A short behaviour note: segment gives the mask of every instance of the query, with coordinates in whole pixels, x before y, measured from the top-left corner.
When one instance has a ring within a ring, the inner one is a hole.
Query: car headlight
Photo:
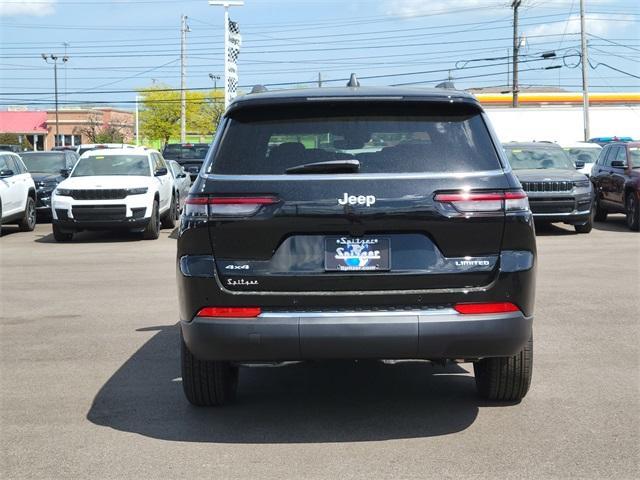
[[[588,188],[590,184],[590,181],[587,179],[583,180],[576,181],[574,182],[574,186],[577,188]]]
[[[58,196],[70,196],[72,195],[72,191],[70,189],[58,188],[53,192]]]
[[[127,195],[138,195],[145,194],[148,192],[148,188],[147,187],[143,187],[141,188],[131,188],[127,189]]]

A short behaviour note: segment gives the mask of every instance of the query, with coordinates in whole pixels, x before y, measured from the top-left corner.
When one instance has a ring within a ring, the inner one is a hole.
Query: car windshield
[[[560,148],[521,146],[505,147],[511,166],[514,170],[533,169],[575,169],[575,165],[564,151]]]
[[[184,160],[204,160],[209,148],[209,144],[190,144],[186,145],[178,144],[168,144],[163,151],[163,156],[165,159]]]
[[[343,173],[393,173],[462,172],[499,169],[500,165],[486,125],[478,112],[466,106],[418,106],[386,104],[365,105],[361,101],[340,105],[314,106],[313,110],[307,106],[279,107],[277,111],[240,111],[228,123],[222,142],[212,166],[212,172],[217,174],[274,175],[289,173],[303,173],[306,164],[322,163],[308,172],[329,173],[337,168]]]
[[[631,168],[640,168],[640,147],[629,147],[630,158]]]
[[[21,157],[29,172],[36,173],[59,173],[61,170],[66,168],[65,153],[22,153]]]
[[[586,163],[595,163],[600,153],[601,149],[597,148],[579,148],[564,148],[565,151],[574,162],[579,161]]]
[[[148,159],[146,155],[100,155],[96,156],[88,156],[80,159],[77,164],[72,173],[71,177],[96,176],[151,176]]]

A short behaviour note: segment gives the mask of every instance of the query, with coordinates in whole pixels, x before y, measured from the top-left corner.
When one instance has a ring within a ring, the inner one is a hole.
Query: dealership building
[[[24,137],[33,145],[34,150],[49,150],[56,146],[75,146],[84,143],[92,143],[87,132],[93,129],[99,130],[108,126],[114,127],[124,134],[125,142],[134,139],[135,121],[133,112],[125,110],[110,108],[80,108],[76,109],[60,109],[58,113],[57,130],[60,134],[56,136],[56,110],[37,111],[15,110],[0,111],[0,133],[7,133],[19,135],[21,142]]]

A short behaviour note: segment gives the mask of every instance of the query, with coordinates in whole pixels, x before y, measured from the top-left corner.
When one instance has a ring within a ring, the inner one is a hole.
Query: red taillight
[[[261,308],[257,307],[205,307],[200,310],[197,315],[199,317],[215,317],[238,318],[255,318],[261,314]]]
[[[277,203],[277,199],[273,197],[209,197],[209,204],[218,205],[268,205]]]
[[[458,212],[467,213],[512,211],[527,211],[529,207],[526,193],[521,190],[517,191],[497,192],[468,192],[437,194],[434,198],[436,202],[453,206]]]
[[[520,310],[515,304],[508,302],[500,302],[498,303],[469,303],[455,304],[454,309],[461,314],[484,314],[501,313],[516,312]]]
[[[262,206],[277,204],[279,200],[275,197],[269,196],[231,196],[227,197],[189,196],[186,200],[185,216],[189,217],[228,216],[247,216],[255,214]]]

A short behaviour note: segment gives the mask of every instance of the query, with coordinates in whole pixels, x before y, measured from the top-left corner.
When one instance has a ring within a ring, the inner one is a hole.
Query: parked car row
[[[588,233],[592,228],[594,221],[605,221],[608,213],[625,213],[628,228],[635,231],[640,229],[640,142],[625,141],[604,143],[604,148],[595,143],[581,142],[559,145],[551,142],[509,143],[503,145],[512,167],[528,196],[534,218],[537,224],[559,222],[573,225],[578,233]]]
[[[166,162],[159,152],[146,147],[121,146],[101,149],[88,148],[80,158],[75,151],[61,149],[49,152],[23,152],[19,155],[11,152],[0,152],[0,223],[19,223],[21,230],[33,230],[36,223],[36,214],[51,217],[54,238],[58,241],[69,241],[77,231],[100,229],[125,229],[142,233],[144,238],[151,239],[157,238],[161,227],[172,228],[181,213],[191,185],[189,176],[182,166],[174,161]]]

